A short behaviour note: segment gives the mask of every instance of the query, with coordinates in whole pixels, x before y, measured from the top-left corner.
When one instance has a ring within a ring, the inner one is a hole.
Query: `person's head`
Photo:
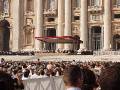
[[[29,76],[30,71],[27,69],[26,69],[23,75],[24,75],[24,77],[28,78]]]
[[[82,73],[82,72],[79,66],[75,65],[71,65],[70,67],[66,68],[63,75],[64,75],[63,78],[64,82],[67,88],[68,87],[81,87],[82,81],[82,76],[83,78]]]
[[[117,64],[116,64],[105,69],[101,72],[100,78],[100,82],[101,90],[120,90],[120,63],[119,63]]]
[[[93,71],[92,71],[88,69],[83,69],[83,78],[84,76],[83,83],[82,90],[92,90],[97,87],[98,87],[98,85],[96,81],[96,77]]]
[[[5,62],[4,58],[1,58],[1,61],[2,63]]]
[[[44,75],[45,74],[44,70],[41,70],[40,73],[40,75]]]
[[[14,84],[13,80],[10,75],[2,71],[0,71],[0,90],[14,90]]]

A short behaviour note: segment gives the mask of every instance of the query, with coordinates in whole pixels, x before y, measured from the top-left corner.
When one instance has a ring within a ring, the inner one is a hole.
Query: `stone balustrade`
[[[88,11],[101,11],[103,9],[102,6],[88,6]]]
[[[120,55],[120,51],[94,51],[93,54],[96,55]]]
[[[44,14],[47,15],[57,15],[57,10],[55,9],[44,9]]]

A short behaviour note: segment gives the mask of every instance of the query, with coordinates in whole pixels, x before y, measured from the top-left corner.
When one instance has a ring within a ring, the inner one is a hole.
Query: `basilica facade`
[[[78,49],[95,50],[119,50],[120,48],[120,0],[0,0],[0,50],[5,50],[3,51],[10,50],[14,51],[25,50],[58,50],[56,49],[65,50],[69,50],[73,49],[73,44],[63,43],[48,43],[37,40],[35,37],[44,37],[51,36],[49,37],[62,36],[75,36],[75,35],[79,36],[83,43],[80,44],[80,48]]]

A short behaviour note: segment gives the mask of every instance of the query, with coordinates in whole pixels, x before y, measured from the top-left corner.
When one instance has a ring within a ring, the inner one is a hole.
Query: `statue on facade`
[[[56,0],[50,0],[50,9],[52,10],[56,9]]]
[[[5,15],[9,15],[9,0],[2,0],[1,4],[2,2],[2,5],[1,5],[3,9],[1,10],[4,12],[1,12]]]

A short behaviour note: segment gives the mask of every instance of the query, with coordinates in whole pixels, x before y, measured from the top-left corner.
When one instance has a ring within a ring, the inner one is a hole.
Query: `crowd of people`
[[[9,51],[0,51],[0,55],[34,55],[36,53],[33,51],[15,51],[17,52]]]
[[[46,53],[62,53],[70,55],[75,55],[79,53],[77,52],[79,51],[75,50],[61,50],[57,49],[59,50],[49,50],[35,51],[13,51],[15,52],[11,51],[0,51],[0,55],[29,55],[29,56],[37,54],[37,55],[43,53],[41,54]],[[80,52],[79,54],[84,55],[93,55],[93,51],[86,51],[84,50]]]
[[[80,62],[80,61],[78,62],[74,60],[72,61],[51,62],[45,61],[40,61],[38,58],[38,61],[7,61],[2,58],[0,62],[0,90],[13,90],[24,89],[24,86],[22,82],[24,80],[39,78],[51,77],[56,76],[63,76],[63,78],[66,88],[66,90],[120,90],[120,63],[104,62]],[[13,88],[15,89],[9,89],[13,87],[8,87],[11,86],[15,87]],[[8,84],[10,86],[6,87],[5,86]],[[7,89],[2,89],[4,88],[4,86]],[[13,83],[13,84],[11,83],[12,81]],[[10,81],[10,85],[9,83]]]
[[[93,51],[91,50],[62,50],[59,49],[55,50],[49,50],[35,51],[34,53],[39,54],[43,53],[41,54],[46,53],[59,53],[60,54],[61,53],[71,55],[79,55],[77,54],[82,55],[93,55]]]

